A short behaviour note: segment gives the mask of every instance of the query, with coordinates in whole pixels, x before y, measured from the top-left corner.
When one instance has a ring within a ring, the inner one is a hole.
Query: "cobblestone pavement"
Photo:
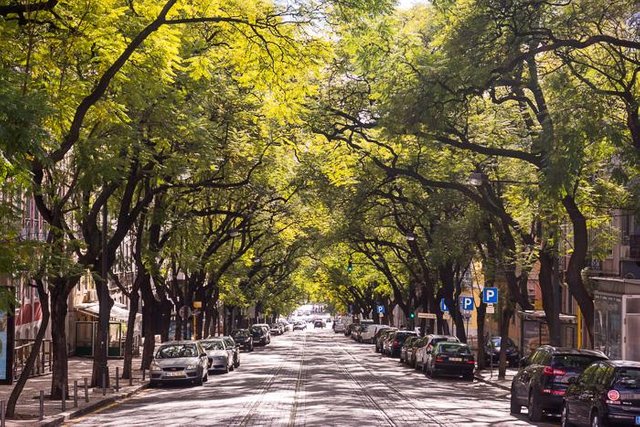
[[[515,417],[509,414],[509,391],[483,380],[470,382],[457,379],[432,379],[399,363],[397,359],[390,359],[374,353],[372,345],[358,344],[340,334],[335,334],[329,329],[310,329],[272,338],[271,344],[241,355],[241,366],[228,374],[212,375],[204,386],[177,386],[148,389],[93,414],[71,421],[68,425],[87,426],[317,426],[520,426],[531,425],[524,415]],[[537,426],[559,425],[558,418],[547,418]]]

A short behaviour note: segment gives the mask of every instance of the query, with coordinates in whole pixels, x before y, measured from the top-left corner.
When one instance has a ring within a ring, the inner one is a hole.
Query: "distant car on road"
[[[294,332],[296,330],[305,330],[307,327],[307,323],[302,321],[300,321],[294,324],[293,328]]]
[[[512,378],[510,412],[514,414],[520,414],[522,406],[527,406],[529,419],[535,422],[540,421],[544,411],[557,413],[561,410],[563,398],[571,378],[580,375],[590,363],[606,360],[606,356],[601,351],[558,347],[544,345],[539,347],[526,359],[522,361],[520,371]]]
[[[414,331],[402,330],[398,330],[388,335],[384,341],[383,350],[383,354],[384,354],[390,357],[399,357],[402,346],[407,338],[411,336],[417,336],[417,333]]]
[[[325,328],[326,325],[324,321],[320,319],[316,319],[314,322],[314,328]]]
[[[596,362],[588,366],[579,377],[571,378],[563,400],[562,415],[562,426],[640,425],[640,363],[632,361],[607,361]]]
[[[246,329],[238,329],[231,331],[231,335],[236,343],[242,347],[246,351],[253,351],[253,339],[250,330]]]
[[[492,362],[495,366],[499,361],[499,354],[501,350],[501,343],[502,341],[500,336],[494,336],[487,340],[485,347],[485,361],[488,366]],[[518,367],[520,360],[520,353],[516,345],[510,337],[506,339],[505,351],[507,362],[510,367]]]
[[[464,343],[441,341],[434,345],[432,351],[432,356],[426,369],[427,373],[432,377],[441,374],[454,375],[458,375],[468,380],[473,380],[473,376],[475,367],[475,358],[468,345]]]
[[[270,343],[270,334],[268,326],[262,326],[258,324],[251,326],[250,330],[253,338],[254,345],[257,344],[262,345],[266,345]]]
[[[234,363],[233,356],[234,358],[235,345],[231,347],[221,338],[214,338],[201,340],[199,342],[207,354],[208,360],[208,370],[210,373],[216,371],[221,371],[225,373],[234,370]]]
[[[169,383],[189,381],[199,386],[208,379],[208,357],[201,345],[197,342],[193,341],[174,341],[161,344],[158,348],[151,364],[150,381],[150,386],[155,386],[162,383]]]
[[[344,332],[346,327],[345,323],[341,321],[335,320],[337,321],[334,321],[332,326],[334,333]]]

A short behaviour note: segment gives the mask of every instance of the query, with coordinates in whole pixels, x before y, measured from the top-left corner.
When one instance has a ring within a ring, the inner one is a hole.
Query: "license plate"
[[[640,416],[636,416],[635,419],[635,425],[640,425]]]
[[[450,357],[449,359],[450,361],[454,361],[458,362],[462,361],[462,358],[458,357]]]
[[[184,376],[184,373],[180,371],[175,371],[177,372],[166,372],[165,375],[171,377],[180,377]]]

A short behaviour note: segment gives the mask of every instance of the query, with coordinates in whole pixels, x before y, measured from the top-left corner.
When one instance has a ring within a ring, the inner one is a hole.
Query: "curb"
[[[149,383],[145,383],[125,393],[121,393],[101,399],[75,411],[62,413],[55,416],[51,416],[49,420],[45,419],[37,425],[40,427],[55,427],[61,425],[65,422],[91,413],[118,401],[118,400],[125,399],[149,387]]]
[[[510,387],[505,385],[499,384],[491,380],[488,380],[478,375],[475,375],[475,379],[476,379],[481,382],[485,383],[494,387],[496,387],[506,391],[511,391]]]

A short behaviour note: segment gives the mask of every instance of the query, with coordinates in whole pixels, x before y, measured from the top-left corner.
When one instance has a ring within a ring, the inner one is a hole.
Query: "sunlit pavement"
[[[241,353],[241,367],[228,374],[212,375],[204,386],[176,386],[146,390],[132,398],[91,415],[73,421],[68,425],[91,426],[165,426],[169,425],[250,426],[303,426],[360,426],[377,425],[490,426],[559,425],[559,419],[551,417],[536,425],[527,421],[526,414],[516,417],[509,414],[508,392],[477,381],[471,382],[455,379],[431,379],[391,359],[376,354],[371,345],[358,344],[340,334],[334,334],[331,329],[313,329],[312,324],[307,331],[289,332],[283,336],[273,337],[270,345],[256,348],[253,353]]]

